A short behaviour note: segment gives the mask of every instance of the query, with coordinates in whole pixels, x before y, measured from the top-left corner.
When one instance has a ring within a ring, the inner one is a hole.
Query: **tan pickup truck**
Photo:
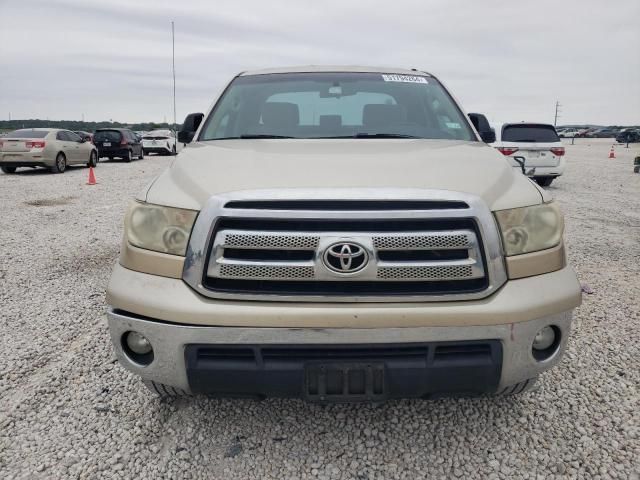
[[[465,113],[438,79],[423,71],[364,67],[304,67],[240,73],[227,85],[207,114],[189,114],[178,137],[187,146],[131,205],[126,216],[122,251],[108,287],[108,321],[117,359],[161,396],[200,394],[235,397],[297,397],[320,402],[381,401],[394,398],[432,398],[440,396],[518,393],[529,388],[540,373],[558,363],[567,344],[573,309],[580,304],[580,288],[573,270],[567,265],[563,242],[563,217],[550,195],[516,170],[489,143],[496,139],[483,115]]]

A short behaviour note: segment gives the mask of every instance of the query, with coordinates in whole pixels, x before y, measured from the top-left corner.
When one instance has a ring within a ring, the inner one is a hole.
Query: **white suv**
[[[145,134],[142,138],[142,142],[145,156],[146,154],[155,153],[165,155],[176,155],[176,140],[174,132],[170,130],[155,130]]]
[[[500,130],[500,136],[493,145],[504,155],[508,157],[513,167],[522,168],[518,161],[523,161],[525,167],[538,184],[545,187],[550,185],[554,179],[563,174],[565,169],[565,149],[553,125],[537,123],[506,123]]]

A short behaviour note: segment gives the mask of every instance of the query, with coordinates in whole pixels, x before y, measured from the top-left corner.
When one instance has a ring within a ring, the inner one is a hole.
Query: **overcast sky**
[[[362,0],[233,1],[151,0],[0,0],[0,119],[47,118],[53,120],[84,119],[91,121],[172,121],[171,20],[176,24],[177,122],[190,112],[205,110],[230,77],[239,71],[265,67],[307,64],[357,64],[418,68],[434,73],[451,89],[466,110],[485,113],[492,123],[523,120],[553,122],[555,100],[562,102],[560,123],[640,124],[640,0],[497,1],[447,0],[386,1]]]

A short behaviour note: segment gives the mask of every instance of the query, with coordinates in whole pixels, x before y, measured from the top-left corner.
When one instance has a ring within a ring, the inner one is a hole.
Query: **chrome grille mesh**
[[[422,234],[374,236],[373,241],[374,246],[379,250],[391,250],[400,249],[404,250],[421,249],[456,249],[469,248],[470,244],[470,237],[469,233],[454,233],[424,232]]]
[[[379,267],[377,275],[379,279],[388,280],[404,281],[411,280],[435,281],[446,280],[457,280],[473,278],[473,269],[471,265],[459,265],[445,266],[407,266]]]
[[[294,266],[272,265],[255,265],[247,264],[243,265],[235,264],[221,264],[219,277],[224,278],[251,279],[278,280],[291,280],[314,279],[314,266]]]
[[[228,247],[241,248],[274,249],[314,249],[318,246],[319,240],[318,236],[287,234],[273,234],[266,232],[255,232],[253,233],[231,233],[225,234],[222,240],[224,246]]]

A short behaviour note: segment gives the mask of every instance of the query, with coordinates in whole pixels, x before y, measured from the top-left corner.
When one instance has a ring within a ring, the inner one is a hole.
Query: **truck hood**
[[[212,195],[241,190],[292,188],[359,188],[370,187],[440,189],[473,194],[482,198],[492,211],[538,204],[545,198],[543,191],[518,172],[494,149],[481,143],[444,140],[400,139],[273,139],[225,140],[192,143],[185,148],[139,198],[155,204],[200,210]]]

